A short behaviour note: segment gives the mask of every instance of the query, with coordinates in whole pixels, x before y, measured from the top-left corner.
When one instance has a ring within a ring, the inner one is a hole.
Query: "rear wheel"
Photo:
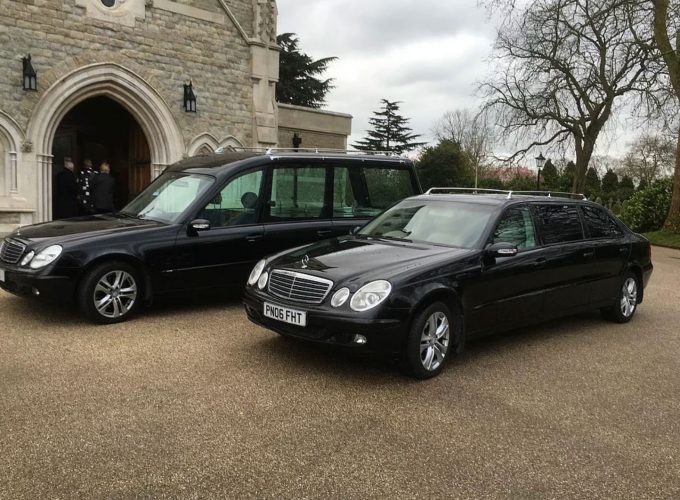
[[[93,321],[102,324],[107,324],[125,321],[136,311],[142,296],[141,284],[138,271],[132,266],[126,263],[114,261],[102,264],[89,271],[85,276],[78,291],[78,304],[83,314]]]
[[[418,313],[413,321],[402,357],[402,365],[406,372],[417,378],[424,379],[434,377],[441,372],[449,358],[455,351],[454,345],[459,334],[458,329],[458,319],[447,305],[442,302],[435,302]]]
[[[626,272],[615,304],[602,310],[603,315],[608,319],[615,322],[622,323],[630,321],[637,310],[638,298],[640,292],[638,279],[632,272]]]

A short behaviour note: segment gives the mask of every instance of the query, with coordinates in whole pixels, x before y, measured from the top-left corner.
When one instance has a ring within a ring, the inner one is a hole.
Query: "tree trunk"
[[[668,33],[668,14],[669,4],[668,0],[653,0],[654,10],[654,39],[662,55],[667,67],[673,89],[679,104],[680,102],[680,56],[672,46]],[[678,144],[676,148],[676,158],[671,205],[670,210],[664,225],[664,228],[671,231],[680,233],[680,129],[678,134]]]
[[[676,151],[674,177],[670,210],[664,225],[664,229],[678,233],[680,233],[680,128],[679,130]]]
[[[593,153],[595,144],[596,137],[594,138],[587,137],[581,141],[580,139],[576,138],[576,157],[574,178],[571,192],[580,194],[585,192],[585,181],[587,169]]]

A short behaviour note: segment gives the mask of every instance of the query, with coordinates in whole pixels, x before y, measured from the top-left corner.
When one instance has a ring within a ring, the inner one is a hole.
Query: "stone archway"
[[[52,149],[56,130],[66,114],[79,103],[96,96],[105,96],[117,102],[127,110],[140,125],[148,141],[151,156],[152,170],[152,177],[156,176],[168,165],[180,159],[185,151],[182,134],[169,108],[157,90],[137,74],[123,66],[113,63],[96,63],[79,68],[59,78],[47,89],[37,104],[30,120],[26,136],[32,141],[37,160],[38,200],[38,208],[37,219],[42,221],[51,219],[51,179]]]

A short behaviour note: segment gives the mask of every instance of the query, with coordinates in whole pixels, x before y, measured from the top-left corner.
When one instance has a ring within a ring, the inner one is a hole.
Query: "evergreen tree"
[[[569,161],[563,170],[560,176],[559,181],[559,187],[560,191],[567,192],[571,192],[576,172],[576,166],[573,161]]]
[[[474,185],[474,171],[467,156],[462,150],[459,144],[449,139],[444,139],[434,146],[426,147],[416,165],[417,170],[423,189],[428,189],[432,187],[469,187]]]
[[[559,173],[556,166],[552,162],[549,158],[545,164],[543,168],[541,173],[542,181],[542,189],[547,190],[559,190]]]
[[[617,175],[612,169],[608,169],[602,179],[602,196],[603,200],[606,204],[611,205],[616,198],[616,194],[618,189],[619,184],[619,180]]]
[[[601,189],[601,183],[598,175],[596,170],[592,167],[589,167],[586,174],[585,187],[585,193],[586,197],[591,198],[596,197],[599,193]]]
[[[621,179],[618,186],[617,196],[620,201],[626,201],[632,196],[635,191],[634,183],[631,177],[625,174]]]
[[[333,88],[332,79],[323,79],[317,78],[326,71],[329,63],[337,59],[336,57],[323,58],[315,61],[299,49],[299,40],[295,33],[285,33],[277,36],[277,43],[280,48],[280,58],[279,81],[276,87],[276,100],[280,103],[290,104],[314,108],[319,108],[324,104],[327,93]]]
[[[383,98],[381,101],[383,105],[380,111],[374,112],[374,116],[368,120],[373,129],[367,131],[367,137],[352,146],[358,150],[373,151],[383,151],[396,153],[398,154],[415,149],[426,144],[425,142],[417,142],[416,140],[420,135],[411,133],[412,129],[408,125],[409,120],[398,113],[399,109],[399,102],[393,102]]]

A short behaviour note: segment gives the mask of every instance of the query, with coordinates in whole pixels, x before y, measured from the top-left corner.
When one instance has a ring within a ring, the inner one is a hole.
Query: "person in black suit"
[[[100,165],[99,174],[92,177],[91,188],[92,202],[97,213],[107,213],[115,211],[114,199],[115,197],[116,184],[114,179],[110,174],[110,164],[105,161]]]
[[[64,157],[64,168],[55,176],[53,184],[53,219],[64,219],[78,216],[78,201],[77,203],[78,188],[76,178],[74,171],[74,163],[70,157]]]

